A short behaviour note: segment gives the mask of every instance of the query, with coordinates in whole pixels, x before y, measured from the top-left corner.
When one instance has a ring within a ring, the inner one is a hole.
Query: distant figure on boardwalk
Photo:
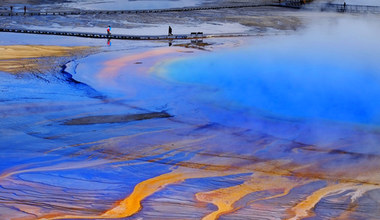
[[[13,12],[13,6],[10,6],[10,11]]]
[[[172,36],[173,34],[172,33],[172,29],[170,25],[168,31],[168,36]]]
[[[26,14],[26,10],[27,10],[26,6],[24,6],[24,16]]]
[[[346,2],[344,2],[343,7],[344,5],[344,11],[346,8]]]
[[[108,26],[107,29],[107,35],[111,35],[111,26]]]

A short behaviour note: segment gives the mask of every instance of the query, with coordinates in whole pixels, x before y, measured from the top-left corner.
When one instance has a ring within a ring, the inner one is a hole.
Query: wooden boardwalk
[[[303,4],[298,0],[289,0],[273,4],[256,4],[236,5],[228,6],[206,7],[197,7],[181,8],[167,9],[145,10],[122,10],[100,11],[70,11],[32,12],[0,12],[0,16],[39,16],[58,15],[62,16],[75,15],[104,14],[127,14],[150,13],[175,12],[205,10],[215,10],[229,8],[267,7],[282,7],[300,9],[328,11],[355,13],[380,13],[380,6],[351,5],[335,4],[328,3],[324,4]],[[219,34],[215,35],[205,34],[199,32],[195,33],[175,35],[170,36],[166,35],[128,35],[114,34],[110,35],[99,33],[72,32],[68,31],[40,30],[18,29],[6,28],[0,28],[0,32],[9,32],[29,34],[55,35],[91,38],[117,39],[128,40],[160,40],[183,39],[192,39],[218,37],[228,37],[247,36],[247,34]]]
[[[165,35],[128,35],[114,34],[110,35],[98,33],[73,32],[60,31],[48,30],[38,30],[20,29],[0,28],[0,32],[7,32],[16,33],[31,34],[52,35],[77,37],[90,38],[116,39],[123,40],[171,40],[178,39],[176,40],[193,39],[213,38],[218,37],[238,37],[249,36],[246,34],[203,34],[203,32],[194,32],[190,34],[186,34],[172,35],[171,36]]]
[[[319,5],[319,7],[321,10],[322,11],[334,11],[338,12],[355,13],[380,13],[380,6],[376,6],[358,5],[348,5],[344,6],[343,4],[334,4],[329,3],[325,4]]]
[[[232,8],[230,9],[237,8],[235,9],[241,8],[264,7],[266,6],[271,7],[282,7],[295,8],[299,8],[299,5],[295,4],[275,3],[273,4],[254,4],[234,5],[216,6],[194,7],[179,8],[165,9],[138,10],[87,10],[65,11],[28,11],[25,13],[22,11],[0,11],[0,16],[50,16],[55,15],[59,16],[78,15],[102,15],[123,14],[131,14],[154,13],[177,12],[195,11],[206,10],[216,10],[225,9]]]
[[[304,4],[299,0],[289,0],[285,1],[282,1],[282,5],[284,6],[309,10],[314,10],[325,11],[336,12],[357,13],[380,13],[380,6],[359,5],[355,5],[347,4],[345,6],[342,4],[325,3],[317,4]]]
[[[82,15],[105,15],[128,14],[139,14],[154,13],[177,12],[196,11],[207,10],[234,9],[243,8],[266,7],[278,7],[300,9],[302,8],[307,9],[326,11],[347,12],[352,13],[380,13],[380,6],[352,5],[347,5],[344,8],[343,4],[333,4],[329,3],[321,4],[304,4],[299,0],[289,0],[285,1],[283,0],[279,3],[265,4],[253,4],[233,5],[215,6],[193,7],[162,9],[138,10],[86,10],[64,11],[30,11],[24,12],[19,10],[15,10],[11,12],[10,10],[0,11],[0,16],[59,16]]]

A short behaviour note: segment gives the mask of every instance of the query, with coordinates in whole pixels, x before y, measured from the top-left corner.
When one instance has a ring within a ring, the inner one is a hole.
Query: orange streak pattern
[[[230,213],[236,211],[242,207],[235,207],[234,204],[245,196],[254,192],[256,192],[274,189],[279,189],[283,190],[283,193],[268,197],[263,198],[257,200],[265,200],[279,197],[287,195],[290,190],[294,187],[299,184],[284,177],[274,176],[270,178],[266,178],[263,176],[257,175],[253,175],[252,179],[249,180],[240,185],[235,186],[227,188],[218,189],[210,192],[200,193],[196,193],[196,198],[200,201],[212,203],[218,207],[218,210],[215,211],[204,217],[203,220],[211,220],[218,219],[221,215]]]
[[[121,201],[119,205],[103,214],[101,217],[110,218],[119,218],[128,217],[138,212],[142,208],[141,203],[142,200],[156,192],[164,187],[169,184],[174,184],[172,183],[180,182],[188,178],[188,174],[177,173],[173,172],[173,173],[164,174],[160,176],[144,181],[138,184],[134,189],[131,195],[126,198],[125,200]]]
[[[234,174],[234,172],[215,172],[211,171],[205,172],[199,169],[199,171],[187,168],[184,168],[184,170],[175,170],[169,173],[164,174],[144,181],[136,185],[133,191],[127,198],[123,200],[115,207],[107,211],[103,214],[99,216],[75,216],[69,215],[50,218],[40,218],[43,219],[65,219],[69,218],[84,219],[90,219],[103,218],[107,219],[122,218],[128,217],[133,215],[140,211],[142,207],[141,201],[170,184],[179,183],[187,179],[208,177],[223,176]]]
[[[215,172],[211,171],[195,170],[187,168],[183,168],[183,170],[178,169],[170,173],[164,174],[142,182],[136,185],[132,194],[128,196],[125,200],[121,201],[118,206],[104,213],[101,217],[106,218],[120,218],[127,217],[131,216],[135,214],[142,208],[141,201],[156,192],[162,189],[166,186],[170,184],[180,183],[187,179],[199,178],[221,176],[231,175],[237,172]]]
[[[380,188],[379,186],[365,185],[361,185],[350,183],[337,183],[339,184],[330,185],[320,189],[316,191],[309,196],[304,200],[291,209],[291,212],[294,213],[294,217],[289,218],[289,220],[297,220],[313,216],[313,214],[311,211],[320,200],[325,197],[331,195],[342,193],[349,190],[356,190],[351,196],[351,200],[352,202],[363,195],[367,191]]]

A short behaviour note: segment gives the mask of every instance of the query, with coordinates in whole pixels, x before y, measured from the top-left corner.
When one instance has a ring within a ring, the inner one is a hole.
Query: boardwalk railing
[[[0,11],[0,16],[37,16],[58,15],[62,16],[71,15],[91,15],[96,14],[101,15],[101,14],[105,15],[118,14],[129,14],[152,13],[176,12],[194,11],[207,10],[215,10],[232,8],[240,8],[263,7],[267,6],[272,7],[284,7],[299,8],[299,4],[273,3],[275,4],[255,4],[233,5],[215,6],[193,7],[180,8],[164,9],[139,10],[106,10],[102,11],[98,10],[88,10],[66,11],[28,11],[24,13],[23,11]]]
[[[247,34],[204,34],[201,32],[194,32],[197,34],[191,33],[192,34],[173,35],[167,36],[169,35],[130,35],[112,34],[112,35],[97,33],[73,32],[60,31],[46,30],[40,30],[18,29],[0,28],[0,32],[11,32],[15,33],[34,34],[48,35],[71,36],[75,37],[94,38],[114,39],[127,40],[161,40],[184,39],[199,39],[203,38],[226,37],[238,37],[247,36]]]
[[[215,6],[193,7],[180,8],[162,9],[140,10],[106,10],[102,11],[98,10],[87,10],[65,11],[29,11],[25,12],[21,11],[0,10],[0,16],[52,16],[87,15],[105,15],[128,14],[158,13],[171,12],[184,12],[189,11],[212,10],[216,10],[225,9],[263,7],[282,7],[300,9],[302,8],[307,9],[326,11],[348,12],[353,13],[380,13],[380,6],[353,5],[333,4],[329,3],[321,4],[305,4],[303,0],[288,0],[286,1],[282,0],[277,3],[267,4],[247,4]]]
[[[313,4],[305,6],[305,9],[317,10],[324,11],[342,12],[353,13],[380,13],[380,6],[372,6],[362,5],[338,4],[326,3],[324,4]]]

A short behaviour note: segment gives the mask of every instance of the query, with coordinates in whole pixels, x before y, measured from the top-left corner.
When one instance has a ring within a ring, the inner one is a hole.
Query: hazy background
[[[290,36],[278,36],[252,40],[247,46],[222,52],[218,52],[178,62],[174,62],[168,66],[169,77],[181,82],[190,83],[208,88],[204,93],[198,95],[198,100],[210,102],[222,108],[247,111],[256,114],[273,117],[309,120],[330,120],[380,125],[380,68],[380,44],[377,38],[380,34],[379,19],[369,17],[363,18],[342,17],[333,21],[318,22],[309,28]]]

